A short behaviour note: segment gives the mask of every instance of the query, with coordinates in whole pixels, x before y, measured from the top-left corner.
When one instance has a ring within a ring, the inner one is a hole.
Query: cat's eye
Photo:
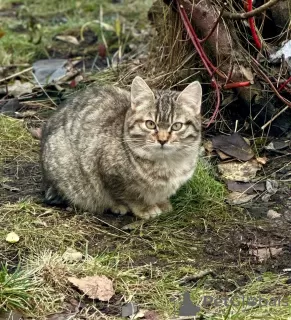
[[[171,128],[173,131],[177,131],[181,130],[181,129],[183,125],[181,122],[177,122],[173,124]]]
[[[149,120],[148,119],[145,123],[147,128],[151,130],[152,130],[156,129],[156,125],[153,121]]]

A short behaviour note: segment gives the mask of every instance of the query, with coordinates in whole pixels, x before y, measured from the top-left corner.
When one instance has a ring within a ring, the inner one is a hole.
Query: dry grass
[[[183,294],[186,290],[190,290],[193,303],[200,305],[205,296],[223,298],[238,295],[263,297],[267,299],[290,294],[290,289],[286,283],[287,277],[265,272],[258,277],[247,257],[243,256],[239,247],[241,239],[247,232],[253,233],[257,223],[241,212],[224,204],[226,193],[224,185],[218,180],[212,167],[202,159],[192,180],[173,197],[174,212],[141,225],[131,232],[126,232],[121,229],[128,219],[68,211],[44,206],[34,194],[27,198],[0,204],[0,258],[7,263],[7,268],[0,269],[0,309],[18,309],[36,319],[43,319],[49,315],[72,308],[72,298],[83,307],[75,319],[120,319],[121,304],[126,301],[133,301],[143,308],[156,311],[161,319],[168,319],[175,315]],[[143,59],[124,65],[119,69],[108,69],[91,77],[102,83],[120,83],[126,86],[138,72],[148,78],[151,85],[162,83],[168,87],[177,86],[197,78],[200,72],[199,65],[191,70],[195,53],[182,38],[179,20],[168,20],[169,10],[165,7],[164,15],[156,39],[162,47],[153,47],[146,66]],[[24,5],[42,21],[43,43],[38,47],[28,41],[27,35],[19,35],[14,38],[15,34],[10,28],[0,44],[2,49],[1,63],[29,62],[36,58],[45,56],[45,46],[50,44],[53,35],[70,27],[80,29],[84,24],[99,17],[99,8],[90,0],[79,3],[71,0],[61,1],[23,1]],[[25,162],[37,166],[38,144],[25,129],[22,121],[0,116],[0,166],[4,168],[19,166]],[[227,319],[287,319],[291,309],[286,305],[261,307],[212,305],[201,307],[201,317],[212,320]],[[104,274],[114,281],[116,295],[108,304],[90,300],[68,283],[68,276],[81,277]],[[126,1],[119,11],[137,30],[144,23],[149,2]],[[43,5],[47,5],[46,14],[53,16],[60,13],[68,17],[68,22],[61,26],[49,25],[43,15]],[[72,263],[65,262],[61,255],[71,246],[83,254],[83,260]],[[196,275],[210,268],[213,272],[195,281],[181,284],[182,277]],[[13,231],[21,237],[19,242],[12,244],[5,241],[6,234]],[[105,14],[118,7],[104,3]],[[2,282],[1,271],[7,279],[14,278],[15,282]],[[109,15],[107,22],[113,25],[116,18]],[[3,294],[12,288],[14,296]],[[3,6],[10,6],[12,1],[4,1]],[[142,18],[137,22],[137,11]],[[9,179],[19,182],[17,176]],[[13,305],[14,297],[19,305]],[[8,19],[4,24],[5,29],[9,23]],[[16,264],[20,268],[14,272]],[[164,23],[174,21],[171,25]]]

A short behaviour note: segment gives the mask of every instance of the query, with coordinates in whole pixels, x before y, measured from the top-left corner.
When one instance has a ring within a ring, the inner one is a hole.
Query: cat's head
[[[132,150],[142,157],[153,159],[172,155],[175,153],[183,154],[199,144],[201,126],[200,115],[202,95],[202,89],[200,83],[196,81],[190,84],[181,92],[172,91],[168,90],[164,91],[152,91],[141,77],[135,77],[131,86],[131,109],[126,122],[127,130],[127,136],[126,140]]]

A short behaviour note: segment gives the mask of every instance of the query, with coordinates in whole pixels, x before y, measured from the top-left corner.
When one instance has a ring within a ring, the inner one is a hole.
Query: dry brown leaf
[[[61,34],[60,36],[56,36],[56,39],[64,42],[70,43],[75,45],[79,45],[79,42],[76,37],[68,35],[67,36],[63,35],[63,37]]]
[[[254,76],[252,72],[251,68],[247,67],[247,68],[241,65],[240,64],[240,68],[242,73],[245,77],[246,79],[250,81],[251,84],[255,83],[254,82]]]
[[[208,153],[211,153],[213,150],[213,145],[211,141],[212,140],[207,140],[203,142],[203,145],[205,149]]]
[[[239,160],[246,161],[251,160],[254,156],[254,154],[251,148],[239,133],[235,132],[229,136],[223,135],[219,135],[212,138],[212,142],[214,150],[219,150],[228,155]]]
[[[246,182],[240,182],[228,180],[226,182],[227,186],[230,191],[239,192],[249,194],[253,194],[257,192],[258,191],[265,191],[266,187],[264,182],[258,182],[254,183]]]
[[[243,163],[236,161],[234,161],[223,163],[218,164],[218,169],[219,171],[222,175],[222,177],[228,180],[247,182],[249,182],[251,179],[255,178],[257,171],[261,169],[261,165],[254,159],[251,160]]]
[[[216,152],[222,161],[223,160],[229,159],[232,157],[228,155],[227,155],[221,151],[220,150],[216,150]]]
[[[269,219],[276,219],[281,218],[282,214],[281,214],[274,210],[270,209],[269,211],[268,209],[267,216]]]
[[[257,162],[263,165],[265,165],[267,162],[267,157],[256,157]]]
[[[23,83],[19,80],[15,80],[14,84],[8,86],[8,90],[9,94],[15,97],[18,97],[24,94],[28,93],[32,93],[32,90],[34,86],[29,82],[23,82]]]
[[[102,301],[108,301],[115,293],[112,280],[108,279],[106,276],[102,275],[103,276],[90,276],[78,279],[79,278],[73,277],[69,277],[68,280],[70,282],[87,295],[89,298],[94,299],[98,299]]]
[[[237,192],[231,192],[227,197],[227,202],[232,205],[237,205],[249,202],[250,201],[257,196],[255,195],[257,194],[248,194]]]
[[[276,256],[282,252],[282,248],[270,247],[261,247],[263,248],[251,249],[250,250],[250,254],[255,256],[257,257],[259,262],[263,262],[263,261],[275,256]]]

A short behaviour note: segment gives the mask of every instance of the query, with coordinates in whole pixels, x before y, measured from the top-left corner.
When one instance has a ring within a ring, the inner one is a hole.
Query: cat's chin
[[[134,153],[138,155],[139,157],[147,159],[152,161],[164,159],[171,156],[172,157],[176,152],[177,154],[177,148],[174,146],[170,145],[166,145],[162,146],[157,144],[157,145],[148,146],[147,148],[140,149],[136,149],[135,148]]]

